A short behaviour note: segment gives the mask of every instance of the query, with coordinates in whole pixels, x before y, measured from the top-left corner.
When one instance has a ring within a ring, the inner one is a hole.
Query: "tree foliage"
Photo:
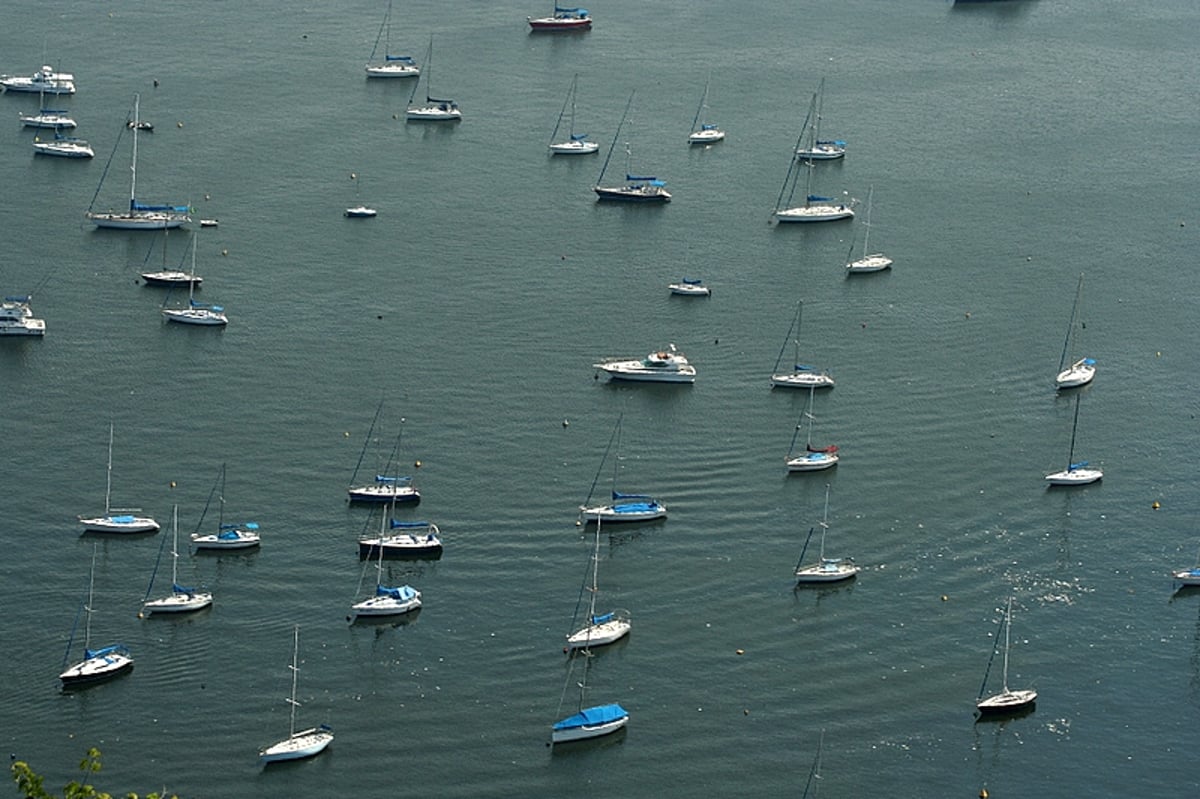
[[[112,794],[99,790],[87,780],[102,769],[101,752],[93,747],[88,750],[78,767],[84,776],[80,779],[73,780],[64,787],[61,799],[113,799]],[[27,799],[60,799],[57,795],[46,790],[44,786],[44,777],[36,772],[25,761],[14,761],[10,771],[21,795]],[[158,793],[146,794],[145,799],[179,799],[174,794]],[[126,794],[124,799],[139,799],[139,795],[131,792]]]

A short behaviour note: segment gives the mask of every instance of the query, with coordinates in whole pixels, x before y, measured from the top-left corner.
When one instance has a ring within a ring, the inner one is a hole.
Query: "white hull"
[[[73,81],[74,75],[70,73],[57,73],[49,66],[44,66],[32,76],[16,76],[0,75],[0,89],[6,91],[55,95],[73,94],[77,91]]]
[[[151,212],[133,214],[127,213],[88,213],[85,217],[98,228],[126,230],[154,230],[175,229],[182,226],[190,220],[186,215]]]
[[[1186,586],[1200,586],[1200,567],[1189,568],[1173,572],[1172,576],[1176,582]]]
[[[827,561],[798,569],[794,572],[798,583],[827,583],[843,581],[855,577],[860,568],[847,560],[836,561],[828,560]]]
[[[373,65],[366,65],[365,71],[368,78],[390,79],[391,78],[415,78],[420,76],[420,68],[414,65],[397,63],[395,64]]]
[[[0,321],[0,336],[31,336],[40,337],[45,335],[45,321],[40,319],[27,319],[16,323]]]
[[[684,296],[702,296],[707,297],[711,295],[710,287],[697,284],[685,283],[675,283],[668,285],[669,290],[672,294]]]
[[[774,215],[777,222],[784,223],[809,223],[833,221],[854,218],[854,212],[850,206],[840,204],[838,205],[821,205],[801,206],[788,209],[777,210]]]
[[[224,538],[217,534],[202,535],[192,534],[191,541],[194,548],[198,550],[237,550],[258,547],[261,543],[261,537],[256,533],[241,531],[236,531],[237,535]]]
[[[606,524],[616,522],[639,522],[667,518],[667,508],[660,503],[654,502],[653,507],[645,509],[633,509],[632,505],[616,505],[585,507],[580,508],[581,518],[586,522],[601,522]]]
[[[114,678],[132,670],[134,661],[130,656],[122,653],[111,653],[101,656],[90,658],[69,668],[60,674],[59,678],[65,687],[98,682]]]
[[[85,142],[41,141],[34,141],[33,146],[35,154],[48,156],[68,158],[94,158],[94,151]]]
[[[845,156],[845,148],[835,145],[820,145],[811,149],[797,149],[796,156],[802,160],[832,160],[841,158]]]
[[[218,312],[204,308],[187,308],[183,309],[162,309],[162,315],[166,321],[184,324],[204,326],[219,326],[228,324],[228,320],[224,313]]]
[[[839,455],[831,453],[806,453],[797,457],[786,459],[786,465],[789,472],[796,472],[817,471],[827,469],[836,465],[839,460]]]
[[[25,127],[62,130],[75,128],[77,125],[76,121],[65,114],[44,111],[38,114],[30,115],[20,114],[19,119]]]
[[[650,369],[642,366],[640,361],[606,363],[595,364],[594,367],[607,373],[612,379],[647,382],[686,383],[694,383],[696,371],[694,366],[672,371],[665,371]]]
[[[725,133],[718,129],[709,129],[694,132],[688,136],[688,140],[689,144],[709,144],[721,141],[725,139]]]
[[[358,207],[348,208],[344,211],[344,215],[349,218],[373,218],[377,216],[377,210],[363,205]]]
[[[618,719],[601,724],[576,727],[552,731],[552,743],[562,743],[601,737],[613,733],[627,725],[628,721],[627,715]]]
[[[598,152],[600,144],[583,140],[570,140],[563,142],[550,144],[549,147],[552,153],[557,154],[576,155],[581,154],[590,154]]]
[[[771,376],[771,383],[773,387],[790,388],[832,388],[835,384],[834,380],[829,376],[823,373],[807,371],[790,373],[782,373]]]
[[[1094,379],[1096,371],[1095,366],[1088,364],[1081,360],[1059,373],[1056,377],[1056,388],[1072,388],[1084,386]]]
[[[851,262],[846,265],[846,268],[849,273],[865,273],[881,271],[890,268],[893,262],[891,259],[881,254],[872,254],[856,261]]]
[[[594,647],[606,645],[613,643],[627,635],[632,628],[629,619],[615,618],[606,622],[588,626],[576,632],[568,637],[566,646],[568,650]]]
[[[409,107],[406,112],[406,119],[410,121],[461,121],[463,112],[456,106],[450,106],[443,104],[431,105]]]
[[[352,610],[355,617],[382,617],[400,615],[419,609],[422,605],[420,592],[416,592],[416,596],[403,600],[385,596],[376,596],[353,605]]]
[[[196,611],[210,606],[214,600],[212,594],[207,592],[196,592],[191,594],[175,593],[170,596],[146,602],[143,606],[143,611],[148,614],[179,613]]]
[[[91,518],[79,518],[85,532],[122,534],[158,532],[160,525],[152,518],[146,517],[102,516]]]
[[[976,703],[977,710],[982,714],[995,713],[1011,713],[1033,705],[1037,696],[1036,690],[1028,689],[1023,690],[1008,690],[981,700]]]
[[[264,763],[301,759],[313,756],[323,751],[333,740],[332,732],[314,728],[305,731],[297,732],[288,738],[260,751],[260,760]]]
[[[1102,470],[1081,468],[1079,469],[1069,469],[1046,475],[1045,479],[1048,484],[1054,486],[1074,486],[1090,484],[1099,481],[1102,477]]]

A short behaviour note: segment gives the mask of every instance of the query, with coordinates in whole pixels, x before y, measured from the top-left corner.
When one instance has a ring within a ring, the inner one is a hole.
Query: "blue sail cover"
[[[413,477],[409,476],[392,476],[376,475],[375,480],[377,483],[386,484],[392,483],[406,485],[410,483]]]
[[[570,137],[572,141],[584,141],[588,135],[585,133],[581,134],[572,134]]]
[[[376,596],[384,596],[399,600],[409,600],[415,598],[417,595],[416,591],[409,586],[389,587],[377,584],[376,591]]]
[[[24,296],[6,296],[5,299],[6,301],[22,303],[29,303],[31,300],[31,295]]]
[[[591,622],[594,625],[602,624],[614,618],[614,613],[610,612],[602,615],[593,615]]]
[[[580,8],[563,8],[555,5],[555,14],[577,14],[585,17],[588,13],[587,9]]]
[[[147,205],[131,199],[130,206],[130,211],[160,211],[180,213],[188,213],[191,209],[187,206],[157,205]]]
[[[846,142],[842,140],[818,140],[815,144],[822,145],[833,145],[841,147],[846,147]]]
[[[388,55],[384,57],[386,61],[397,61],[409,64],[413,64],[415,62],[411,56],[403,55],[394,56]]]
[[[1073,471],[1087,467],[1089,463],[1088,461],[1080,461],[1082,462],[1073,463],[1069,465],[1068,471]]]
[[[189,596],[193,595],[195,592],[195,588],[184,586],[174,583],[173,586],[173,592],[179,594],[185,594]]]
[[[1096,364],[1096,360],[1089,357],[1082,360],[1085,365],[1092,366]]]
[[[621,500],[649,500],[653,499],[649,495],[635,494],[626,494],[614,490],[612,493],[612,498],[614,501]]]
[[[645,181],[652,182],[658,180],[655,176],[638,176],[627,174],[625,179],[628,181]]]
[[[553,730],[562,730],[601,725],[628,717],[628,713],[623,707],[615,703],[583,709],[577,713],[558,722],[553,725]]]
[[[702,279],[692,279],[684,278],[683,283],[691,285],[699,285],[702,283]]]
[[[430,527],[430,523],[426,521],[399,521],[392,519],[394,520],[390,520],[390,529],[422,529]]]
[[[135,522],[135,517],[131,515],[119,515],[109,517],[111,522],[121,524],[131,524]]]
[[[85,649],[85,660],[106,657],[113,654],[119,654],[128,655],[129,651],[125,645],[121,644],[116,644],[105,647],[95,650]]]
[[[427,102],[431,103],[435,103],[445,105],[455,105],[455,101],[452,99],[438,99],[427,95]]]
[[[814,195],[810,195],[806,198],[810,201],[828,202],[833,200],[833,198],[829,197],[820,196]]]

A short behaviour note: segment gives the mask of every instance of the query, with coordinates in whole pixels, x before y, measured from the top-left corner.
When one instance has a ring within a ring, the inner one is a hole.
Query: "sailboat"
[[[630,613],[626,610],[620,609],[601,614],[596,613],[596,602],[598,594],[598,573],[601,523],[597,521],[595,532],[595,542],[590,567],[590,584],[586,583],[584,589],[589,593],[588,612],[583,627],[568,635],[565,650],[583,649],[610,644],[629,634],[631,627]]]
[[[223,306],[212,304],[200,303],[194,300],[196,281],[188,281],[189,292],[187,306],[182,308],[162,308],[161,313],[165,321],[192,325],[209,326],[225,326],[228,322]],[[193,233],[192,242],[192,260],[191,273],[195,275],[195,262],[197,242],[198,237]]]
[[[707,102],[710,80],[706,80],[704,91],[691,127],[691,131],[688,137],[688,143],[705,145],[722,141],[725,137],[725,133],[717,125],[705,122],[704,117],[708,107]]]
[[[527,21],[531,28],[531,32],[540,32],[545,31],[554,32],[590,30],[593,21],[586,9],[558,7],[557,2],[553,8],[553,13],[547,17],[527,17]]]
[[[428,521],[401,521],[391,518],[386,508],[381,508],[379,533],[377,537],[360,539],[358,543],[359,557],[364,559],[376,556],[387,558],[434,559],[442,557],[443,546],[437,525]]]
[[[811,102],[809,111],[793,151],[773,216],[775,222],[823,222],[854,218],[853,201],[846,202],[812,194],[812,183],[815,158],[809,154],[814,148],[801,149],[806,132],[811,132],[810,137],[815,142],[815,124],[809,125],[817,115],[818,94],[814,94]],[[801,171],[805,174],[803,205],[792,204]],[[807,153],[801,157],[796,156],[801,152]]]
[[[1004,639],[1002,681],[1002,692],[984,697],[989,672],[998,647],[994,646],[976,703],[977,712],[981,715],[997,715],[1016,712],[1033,707],[1038,693],[1032,689],[1011,690],[1008,684],[1008,675],[1011,623],[1013,599],[1010,595],[1007,605],[1004,620]]]
[[[629,720],[629,712],[618,703],[614,703],[585,707],[587,679],[592,653],[586,648],[580,651],[578,656],[572,659],[560,704],[560,710],[565,699],[574,667],[577,662],[583,662],[583,675],[578,684],[579,690],[579,711],[551,725],[551,745],[595,738],[611,734],[626,726]]]
[[[395,586],[387,586],[383,584],[383,561],[384,547],[376,547],[378,553],[375,566],[377,574],[375,589],[373,595],[352,605],[351,623],[362,617],[380,618],[405,614],[420,608],[422,604],[421,593],[409,585]]]
[[[571,87],[557,121],[549,143],[549,148],[552,154],[589,154],[597,152],[600,144],[586,140],[587,134],[576,134],[575,129],[576,105],[578,74],[576,72],[572,82]],[[559,140],[559,130],[561,129],[564,116],[568,118],[568,138],[564,140]]]
[[[158,613],[179,613],[199,610],[210,606],[213,601],[212,593],[181,585],[178,581],[178,506],[174,505],[173,510],[172,525],[173,529],[172,546],[172,594],[151,601],[149,597],[152,591],[158,566],[157,561],[149,583],[143,605],[143,613],[147,615]]]
[[[34,114],[19,113],[19,119],[24,127],[43,128],[59,130],[76,128],[77,124],[75,120],[69,116],[69,112],[63,109],[53,109],[45,107],[45,92],[43,88],[39,93],[39,111]]]
[[[103,533],[146,533],[159,531],[160,526],[153,518],[133,515],[140,512],[140,508],[119,509],[111,507],[112,457],[114,434],[114,426],[110,421],[110,432],[106,473],[105,510],[102,515],[88,518],[78,517],[84,532]]]
[[[841,140],[821,140],[819,131],[822,114],[825,81],[823,77],[819,85],[815,101],[815,116],[813,121],[811,139],[807,147],[797,147],[796,154],[799,158],[811,160],[832,160],[845,157],[846,142]]]
[[[390,23],[392,12],[392,2],[389,0],[386,12],[365,70],[367,78],[404,78],[419,77],[420,69],[412,57],[405,55],[392,55],[390,51]],[[376,59],[381,37],[384,41],[384,54],[381,62]]]
[[[195,273],[194,261],[190,272],[182,269],[167,269],[167,243],[169,230],[163,229],[163,265],[159,271],[141,273],[141,277],[148,286],[166,286],[170,287],[191,285],[199,289],[204,279]]]
[[[403,504],[420,504],[420,493],[412,484],[412,476],[403,476],[390,473],[396,464],[402,440],[404,418],[401,419],[401,427],[386,463],[382,474],[377,473],[373,482],[364,484],[357,482],[357,474],[372,440],[373,431],[382,409],[382,399],[366,438],[347,490],[350,502],[361,502]]]
[[[1101,479],[1103,475],[1100,469],[1088,468],[1088,461],[1074,462],[1074,453],[1079,413],[1079,403],[1080,395],[1076,394],[1075,405],[1067,469],[1046,475],[1045,480],[1052,486],[1073,486],[1090,484]]]
[[[132,670],[134,662],[128,648],[123,644],[114,644],[95,650],[90,649],[91,616],[93,612],[94,584],[94,576],[98,546],[94,546],[87,596],[81,609],[85,616],[84,660],[62,670],[59,676],[64,688],[96,683],[116,677]],[[73,627],[64,656],[64,667],[68,664],[75,633]]]
[[[190,221],[189,213],[190,209],[186,206],[172,205],[148,205],[137,201],[137,191],[138,133],[140,129],[140,95],[135,93],[132,126],[127,125],[132,131],[131,181],[129,207],[127,211],[92,212],[91,205],[84,216],[98,228],[133,230],[157,230],[167,228],[177,228]],[[100,190],[99,185],[92,201],[93,207]]]
[[[869,189],[866,215],[863,227],[864,232],[862,256],[856,260],[847,262],[846,269],[848,274],[877,272],[891,267],[893,260],[882,253],[869,254],[869,236],[871,224],[871,214],[873,195],[873,185]]]
[[[821,530],[820,552],[816,562],[808,565],[803,565],[804,557],[813,533],[811,527],[794,572],[798,584],[805,584],[837,582],[850,579],[856,576],[860,569],[850,557],[830,558],[825,556],[825,541],[828,530],[828,509],[830,488],[827,483],[826,488],[824,516],[820,524]]]
[[[805,449],[799,455],[795,451],[796,443],[803,425],[796,425],[791,444],[785,462],[789,472],[824,470],[836,465],[839,461],[838,446],[830,445],[823,447],[814,447],[812,443],[812,434],[814,419],[812,409],[815,396],[815,386],[810,386],[810,397],[804,416],[807,417],[807,441]]]
[[[671,201],[671,194],[665,190],[665,181],[653,176],[636,176],[630,173],[631,149],[627,141],[626,146],[626,160],[625,185],[617,186],[604,186],[604,177],[626,120],[636,92],[631,92],[629,99],[593,191],[601,201],[616,201],[650,203],[662,203]]]
[[[835,384],[833,378],[825,372],[799,362],[799,339],[802,316],[802,300],[797,305],[797,312],[790,326],[776,361],[771,378],[772,387],[793,388],[832,388]],[[793,372],[782,372],[780,368],[789,341],[794,343]]]
[[[616,490],[616,477],[620,459],[619,454],[614,454],[614,462],[612,482],[611,503],[604,505],[589,505],[606,460],[610,452],[619,453],[622,417],[619,417],[588,496],[579,509],[581,522],[638,522],[667,518],[667,507],[648,495],[623,493]]]
[[[317,727],[296,731],[295,726],[296,709],[300,704],[296,698],[299,668],[298,663],[298,645],[299,626],[294,626],[294,646],[292,662],[289,668],[292,673],[291,695],[288,701],[290,708],[290,731],[288,737],[259,751],[260,761],[266,763],[306,758],[319,754],[333,741],[333,734],[330,727],[323,724]]]
[[[1200,551],[1198,551],[1195,565],[1172,572],[1172,576],[1176,582],[1184,586],[1200,586]]]
[[[56,130],[52,139],[46,140],[36,135],[32,144],[35,155],[40,155],[71,158],[94,158],[94,152],[86,140],[75,137],[65,136]]]
[[[377,216],[377,210],[360,203],[359,205],[347,208],[344,212],[344,216],[351,218],[373,218]],[[356,199],[361,184],[358,174],[352,172],[350,176],[351,180],[355,181],[356,191]]]
[[[406,113],[406,119],[410,121],[460,121],[463,115],[457,103],[452,99],[436,99],[431,94],[432,55],[433,39],[431,34],[429,46],[425,60],[425,72],[426,94],[424,103],[416,102],[416,96],[420,83],[419,79],[414,85],[409,101]]]
[[[1081,387],[1091,382],[1095,375],[1095,360],[1089,357],[1082,357],[1067,366],[1067,361],[1069,354],[1082,292],[1083,280],[1083,273],[1081,273],[1078,282],[1076,296],[1060,361],[1059,370],[1056,376],[1056,385],[1058,389]]]
[[[255,522],[237,523],[227,523],[223,521],[225,502],[224,493],[225,489],[226,465],[222,464],[216,481],[194,532],[189,536],[195,550],[240,550],[258,547],[261,543],[261,537],[258,531],[260,526]],[[219,511],[217,532],[209,534],[200,534],[199,530],[207,513],[215,493],[219,500]]]

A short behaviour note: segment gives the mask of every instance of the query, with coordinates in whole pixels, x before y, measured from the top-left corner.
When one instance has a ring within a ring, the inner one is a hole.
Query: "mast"
[[[105,516],[110,515],[111,476],[112,466],[113,436],[113,422],[110,420],[110,438],[108,448],[108,454],[106,476],[105,511]]]
[[[607,154],[600,174],[597,180],[597,186],[599,186],[605,174],[612,155],[619,138],[621,130],[627,117],[636,92],[634,89],[631,93],[609,150]]]
[[[1073,455],[1075,443],[1079,411],[1079,403],[1080,395],[1077,393],[1076,398],[1074,416],[1070,444],[1068,462],[1068,471],[1070,471],[1074,462]]]
[[[697,128],[697,124],[700,119],[705,106],[709,89],[709,83],[711,79],[711,70],[707,79],[706,77],[706,82],[701,101],[696,113],[691,128],[694,132]]]
[[[1003,657],[1002,678],[1003,691],[1005,694],[1009,693],[1009,689],[1007,680],[1008,676],[1011,618],[1012,604],[1013,600],[1010,594],[1007,606],[1005,621],[1005,640]]]
[[[873,184],[869,189],[867,209],[866,219],[864,225],[864,235],[863,258],[867,258],[870,226],[871,212],[873,193]]]
[[[174,593],[178,584],[177,577],[178,545],[178,507],[176,503],[173,507],[173,532],[172,555],[172,592]]]
[[[590,645],[591,629],[595,624],[596,598],[598,591],[598,571],[601,521],[597,518],[594,550],[592,559],[593,563],[592,574],[592,583],[589,590],[591,595],[590,600],[589,613],[587,621],[588,629],[588,642]]]
[[[132,139],[131,180],[130,203],[130,212],[134,211],[136,204],[136,176],[138,149],[137,150],[138,135],[138,131],[140,119],[140,94],[135,94],[134,121]]]
[[[97,556],[98,544],[94,544],[93,555],[89,579],[88,599],[84,608],[85,612],[85,630],[84,653],[84,661],[90,657],[89,651],[90,643],[90,630],[92,607],[94,592],[94,573]]]
[[[1084,273],[1081,272],[1077,286],[1077,291],[1075,300],[1073,305],[1067,333],[1064,342],[1063,350],[1060,360],[1059,372],[1062,372],[1066,367],[1071,337],[1073,332],[1081,296]]]
[[[815,384],[810,386],[810,394],[808,406],[806,414],[808,421],[808,431],[806,445],[806,452],[812,452],[811,446],[814,417],[812,410],[815,399]],[[828,484],[827,486],[825,511],[827,517],[828,503]],[[821,553],[823,558],[823,553],[824,533],[822,539],[822,549]]]
[[[825,552],[825,537],[829,526],[827,521],[828,515],[828,508],[830,487],[827,482],[826,489],[824,515],[821,523],[822,531],[819,556],[819,563],[823,563],[825,559],[824,550]]]
[[[295,737],[295,721],[296,709],[299,704],[296,699],[298,676],[298,637],[299,625],[294,626],[294,647],[292,663],[290,666],[292,673],[292,682],[291,695],[288,700],[290,707],[290,723],[289,738]]]

